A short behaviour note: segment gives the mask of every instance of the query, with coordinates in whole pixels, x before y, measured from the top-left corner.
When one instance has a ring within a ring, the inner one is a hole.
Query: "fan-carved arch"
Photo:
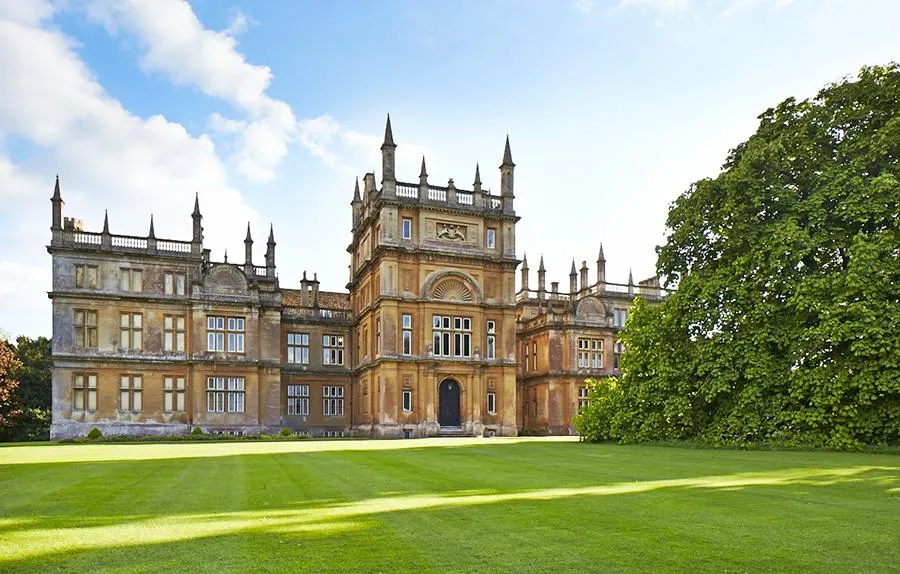
[[[471,290],[462,280],[456,277],[449,277],[439,282],[432,291],[432,299],[466,302],[472,302],[475,298]]]

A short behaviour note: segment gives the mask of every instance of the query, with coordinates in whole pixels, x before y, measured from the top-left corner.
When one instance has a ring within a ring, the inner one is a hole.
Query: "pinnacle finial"
[[[605,259],[602,242],[601,242],[599,251],[598,262],[601,262],[606,261]]]
[[[195,200],[194,209],[192,215],[192,216],[197,217],[202,217],[199,206],[199,196],[198,192],[195,192]]]
[[[509,140],[509,136],[507,134],[505,145],[503,160],[501,167],[509,166],[514,167],[515,165],[512,160]]]
[[[576,275],[576,266],[574,258],[573,257],[570,273],[570,275]]]
[[[155,240],[154,219],[153,214],[151,214],[150,221],[150,226],[149,231],[148,238],[154,238]]]
[[[248,221],[247,227],[247,231],[245,239],[245,243],[252,243],[252,239],[250,226],[250,222]]]
[[[523,253],[523,256],[522,267],[526,269],[528,268],[527,255],[527,253]]]
[[[633,285],[633,279],[632,270],[633,269],[629,268],[629,274],[628,281],[628,285]]]
[[[425,157],[423,153],[421,164],[421,167],[419,176],[420,178],[425,177],[427,177],[426,164]]]
[[[474,184],[477,185],[481,185],[480,168],[479,163],[476,163],[475,177]]]
[[[227,249],[225,249],[224,254],[224,263],[228,263],[228,258]]]
[[[108,212],[109,211],[105,210],[104,217],[103,231],[101,231],[105,234],[109,234],[110,233],[109,229],[108,218]]]
[[[56,175],[54,191],[53,193],[52,200],[61,200],[61,198],[59,178],[58,174]]]
[[[273,225],[274,224],[270,223],[270,231],[268,239],[268,244],[272,245],[275,244]]]
[[[387,117],[385,129],[385,133],[383,146],[396,146],[393,139],[391,123],[389,114],[387,114]]]
[[[543,256],[541,254],[538,271],[542,272],[545,271]]]

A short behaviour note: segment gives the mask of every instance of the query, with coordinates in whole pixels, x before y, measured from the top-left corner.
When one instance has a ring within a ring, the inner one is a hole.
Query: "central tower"
[[[354,318],[353,333],[352,426],[358,431],[380,437],[451,435],[516,435],[515,289],[514,276],[518,261],[515,254],[514,168],[508,138],[504,149],[499,196],[483,188],[477,163],[472,190],[458,189],[451,178],[445,186],[429,185],[424,156],[417,184],[398,181],[395,174],[396,148],[388,115],[382,151],[382,181],[379,189],[373,172],[364,175],[362,193],[357,179],[352,202],[352,240],[349,290]]]

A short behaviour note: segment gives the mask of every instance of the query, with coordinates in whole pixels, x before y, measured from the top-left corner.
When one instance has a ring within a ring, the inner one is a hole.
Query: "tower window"
[[[412,220],[409,218],[402,218],[402,239],[408,240],[412,238]]]

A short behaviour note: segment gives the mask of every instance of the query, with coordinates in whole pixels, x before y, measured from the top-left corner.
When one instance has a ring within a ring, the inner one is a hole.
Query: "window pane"
[[[181,295],[185,295],[185,284],[186,280],[184,275],[175,275],[175,288],[176,294]]]
[[[173,408],[173,393],[170,391],[164,393],[164,412],[172,412]]]
[[[176,351],[183,352],[185,349],[185,335],[182,331],[176,334]]]
[[[185,396],[184,392],[176,392],[176,411],[185,411]]]
[[[129,342],[130,342],[129,331],[127,330],[120,330],[120,348],[124,349],[128,349],[130,347]]]
[[[137,350],[142,350],[142,331],[133,331],[133,348]]]
[[[132,290],[135,292],[142,292],[142,270],[132,270]]]
[[[185,328],[185,318],[182,316],[178,316],[180,317],[176,317],[176,329],[180,330],[184,330]]]
[[[120,393],[120,410],[125,411],[129,409],[129,392],[126,390],[122,390]]]
[[[96,390],[87,390],[88,398],[88,410],[96,410]]]
[[[124,313],[120,315],[120,326],[123,327],[129,327],[130,325],[130,314]]]
[[[133,411],[142,411],[142,393],[139,389],[133,392]]]
[[[174,294],[174,282],[172,274],[166,273],[164,276],[164,288],[165,294]]]

